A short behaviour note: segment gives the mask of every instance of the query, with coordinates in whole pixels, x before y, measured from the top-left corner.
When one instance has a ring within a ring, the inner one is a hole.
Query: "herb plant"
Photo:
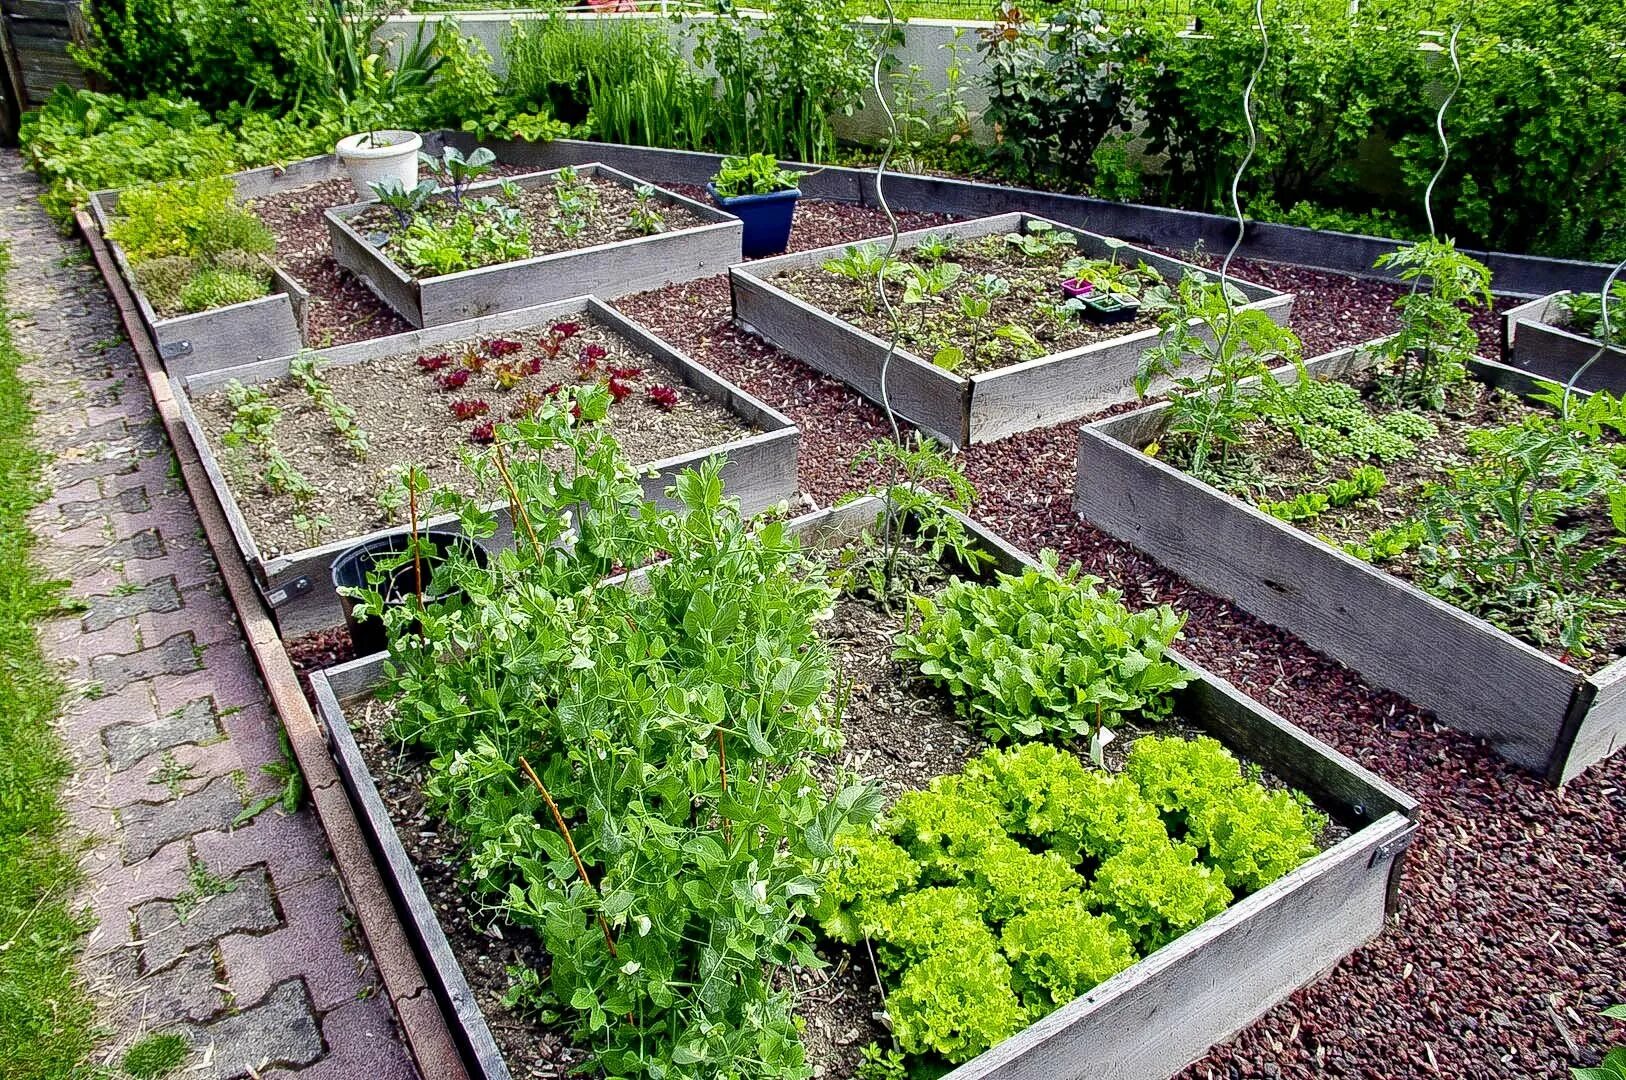
[[[759,195],[794,189],[804,173],[783,169],[772,156],[760,152],[748,155],[725,158],[712,178],[712,185],[717,194],[724,197],[736,197],[748,195]]]
[[[1042,567],[1025,569],[1019,577],[1001,573],[992,585],[955,580],[934,598],[915,597],[921,624],[898,639],[897,659],[918,665],[922,674],[949,691],[961,712],[981,732],[996,743],[1041,737],[1062,740],[1098,735],[1100,727],[1117,726],[1125,716],[1165,717],[1173,707],[1172,691],[1186,685],[1185,669],[1165,655],[1184,622],[1168,605],[1130,613],[1118,593],[1101,589],[1099,579],[1081,575],[1076,565],[1063,574],[1057,571],[1055,553],[1044,553]]]
[[[207,310],[264,296],[270,290],[271,268],[260,256],[274,250],[275,240],[256,216],[236,203],[234,184],[227,178],[124,189],[109,227],[109,237],[123,247],[137,281],[160,316]]]

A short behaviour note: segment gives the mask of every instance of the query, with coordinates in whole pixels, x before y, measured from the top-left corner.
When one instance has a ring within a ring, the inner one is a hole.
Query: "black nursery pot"
[[[346,550],[332,563],[331,574],[335,589],[365,587],[378,564],[389,561],[408,550],[411,533],[397,532],[370,540]],[[460,534],[446,529],[430,529],[421,531],[420,535],[431,547],[422,553],[420,560],[426,598],[447,596],[453,591],[443,587],[439,592],[430,593],[436,570],[446,561],[447,554],[454,546],[482,567],[487,565],[488,557],[484,547]],[[358,617],[355,612],[358,601],[340,592],[347,627],[357,658],[385,650],[387,641],[384,624],[379,617]],[[380,590],[387,603],[398,603],[414,593],[414,565],[409,561],[392,571]]]
[[[717,206],[742,221],[742,255],[751,258],[783,253],[788,247],[796,205],[801,195],[798,187],[770,193],[726,197],[718,194],[713,184],[708,182],[706,189]]]
[[[1131,321],[1139,314],[1140,304],[1138,300],[1106,294],[1092,297],[1083,297],[1085,314],[1091,321],[1102,324],[1111,324]]]

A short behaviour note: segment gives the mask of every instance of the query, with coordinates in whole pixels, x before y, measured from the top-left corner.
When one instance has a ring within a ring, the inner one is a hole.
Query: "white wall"
[[[900,24],[901,39],[889,50],[898,63],[890,70],[905,71],[912,64],[920,65],[920,80],[937,93],[948,87],[946,69],[952,57],[947,47],[960,33],[963,71],[960,84],[963,101],[973,116],[979,115],[988,100],[976,76],[976,30],[993,24],[937,20],[916,20]],[[391,16],[377,36],[383,44],[411,41],[417,33],[432,34],[435,23],[452,19],[461,33],[479,40],[493,58],[495,71],[505,74],[508,62],[502,47],[505,34],[515,22],[546,19],[547,15],[532,11],[484,11]],[[628,14],[567,13],[562,17],[585,27],[601,28],[615,20],[637,20],[659,24],[686,56],[693,57],[692,23],[716,17],[708,15],[667,16],[653,12]],[[885,116],[872,89],[866,91],[863,105],[852,118],[836,117],[836,132],[845,138],[868,139],[883,137],[887,130]],[[865,19],[855,23],[867,37],[879,36],[886,29],[884,21]],[[883,83],[890,95],[892,84],[883,69]],[[986,128],[978,124],[977,132],[986,138]]]

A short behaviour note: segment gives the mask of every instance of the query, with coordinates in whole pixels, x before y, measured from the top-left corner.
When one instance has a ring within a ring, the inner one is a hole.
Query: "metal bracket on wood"
[[[1369,861],[1369,868],[1374,866],[1399,854],[1409,848],[1415,837],[1417,830],[1417,825],[1413,824],[1397,835],[1373,847]]]
[[[267,590],[262,588],[262,594],[268,606],[275,609],[298,597],[310,592],[313,586],[309,576],[302,575],[290,581],[281,584],[275,588]]]
[[[161,344],[157,347],[161,359],[167,362],[191,355],[193,351],[192,343],[188,340],[180,340]]]

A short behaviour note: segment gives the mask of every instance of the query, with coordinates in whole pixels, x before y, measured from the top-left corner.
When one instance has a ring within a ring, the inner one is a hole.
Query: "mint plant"
[[[880,808],[873,789],[845,783],[826,795],[808,761],[833,745],[833,718],[824,711],[832,666],[813,626],[833,594],[779,521],[751,525],[724,496],[718,462],[681,474],[672,491],[678,508],[666,511],[645,500],[638,475],[611,438],[595,425],[609,409],[607,390],[570,388],[531,419],[497,425],[491,450],[471,458],[476,494],[436,493],[434,506],[454,512],[469,536],[489,536],[497,523],[484,508],[493,498],[508,504],[519,545],[484,569],[454,553],[446,569],[462,595],[386,609],[379,595],[363,591],[362,610],[382,614],[390,635],[393,734],[431,757],[426,791],[431,809],[466,839],[472,890],[502,917],[539,934],[550,957],[549,975],[516,982],[515,1004],[560,1014],[606,1076],[634,1078],[708,1075],[771,1078],[808,1075],[787,992],[775,988],[774,971],[789,964],[819,967],[804,918],[818,895],[838,831],[864,825]],[[638,587],[605,585],[605,576],[625,567],[644,567]]]

